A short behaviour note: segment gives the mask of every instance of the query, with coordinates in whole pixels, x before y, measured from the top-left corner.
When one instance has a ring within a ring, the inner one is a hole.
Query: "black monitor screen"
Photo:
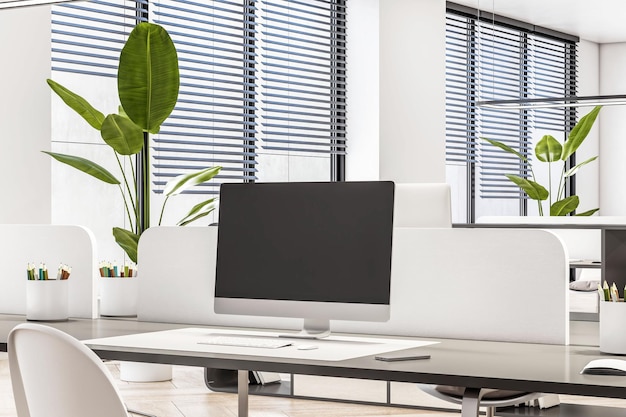
[[[287,183],[221,184],[220,198],[215,296],[229,298],[310,301],[376,304],[389,304],[394,190],[393,182],[375,181],[369,182],[323,182]]]

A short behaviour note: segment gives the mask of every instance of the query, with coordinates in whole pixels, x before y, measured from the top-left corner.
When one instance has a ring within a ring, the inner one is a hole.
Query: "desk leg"
[[[245,370],[238,370],[238,417],[248,417],[248,386],[249,382],[248,379],[249,375],[249,371]]]
[[[463,395],[462,404],[461,417],[478,417],[479,413],[479,407],[481,396],[481,389],[466,388]]]

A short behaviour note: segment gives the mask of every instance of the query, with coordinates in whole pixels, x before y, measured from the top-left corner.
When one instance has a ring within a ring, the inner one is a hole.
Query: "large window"
[[[503,110],[478,106],[478,101],[545,97],[576,96],[576,39],[570,36],[559,34],[530,25],[449,4],[446,22],[446,132],[447,180],[451,185],[457,206],[453,208],[453,221],[461,223],[471,223],[481,216],[492,215],[519,215],[536,214],[536,206],[527,204],[527,197],[503,175],[510,172],[525,177],[528,173],[528,165],[517,158],[494,147],[481,138],[495,139],[517,149],[532,162],[534,145],[543,135],[550,134],[562,141],[576,122],[576,111],[570,108]],[[539,177],[548,176],[547,172],[538,172],[538,165],[532,165]],[[575,184],[570,183],[568,187],[571,193]]]
[[[119,52],[133,26],[142,19],[160,24],[168,30],[178,50],[181,75],[181,87],[177,106],[158,134],[151,138],[151,160],[152,182],[157,208],[162,187],[170,178],[194,169],[218,165],[224,167],[215,180],[180,197],[184,209],[188,209],[196,194],[216,194],[221,182],[344,180],[346,143],[346,39],[345,35],[346,13],[345,0],[233,0],[211,1],[171,0],[92,0],[88,2],[53,5],[52,10],[52,77],[87,99],[105,113],[117,112],[116,73]],[[79,123],[61,105],[53,104],[53,148],[60,152],[90,157],[106,167],[109,155],[103,156],[100,139]],[[54,167],[53,187],[59,199],[69,197],[61,191],[66,178],[63,167]],[[171,203],[167,203],[172,219],[180,218]],[[59,208],[58,222],[68,217]],[[103,192],[81,187],[87,193]],[[87,201],[98,201],[95,195]],[[93,229],[92,222],[84,220]]]

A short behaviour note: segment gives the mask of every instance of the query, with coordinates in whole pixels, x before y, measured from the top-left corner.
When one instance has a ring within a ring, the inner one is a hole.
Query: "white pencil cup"
[[[138,285],[138,277],[99,277],[100,300],[99,305],[99,312],[101,316],[114,316],[125,317],[137,315]]]
[[[62,321],[68,319],[68,280],[27,280],[27,301],[26,316],[27,320],[40,321]]]
[[[626,355],[626,332],[623,330],[626,329],[626,302],[621,302],[600,301],[599,332],[599,343],[600,351],[606,353],[622,355]]]

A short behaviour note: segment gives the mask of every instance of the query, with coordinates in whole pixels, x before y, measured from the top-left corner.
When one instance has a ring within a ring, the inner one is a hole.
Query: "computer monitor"
[[[286,183],[222,184],[220,192],[214,310],[217,313],[304,318],[302,337],[324,337],[330,333],[330,320],[386,321],[390,313],[390,288],[394,193],[394,183],[387,181],[358,182],[292,182]]]

